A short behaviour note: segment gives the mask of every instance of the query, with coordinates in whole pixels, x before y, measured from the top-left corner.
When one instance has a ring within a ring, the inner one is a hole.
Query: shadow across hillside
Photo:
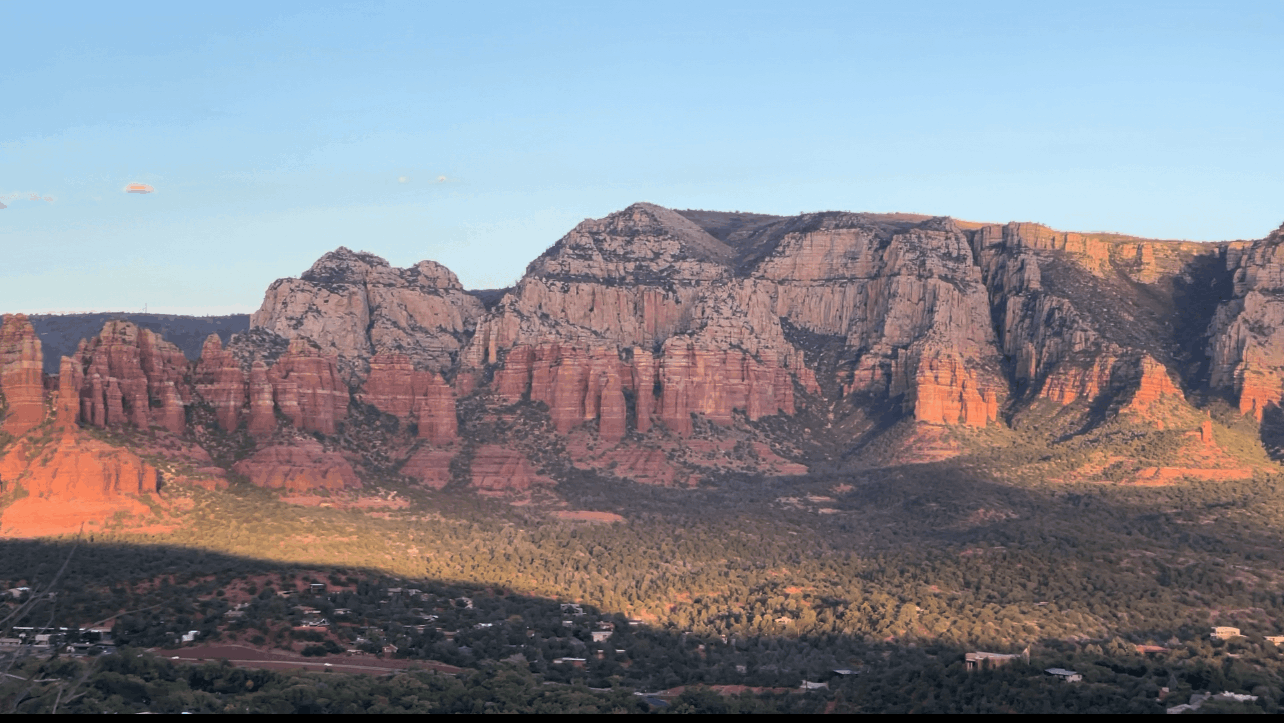
[[[1279,659],[1257,637],[1216,645],[1193,639],[1166,643],[1170,651],[1145,656],[1119,634],[1095,641],[1064,641],[1032,634],[996,650],[1016,656],[991,669],[968,673],[963,657],[976,647],[914,634],[881,641],[863,635],[778,632],[768,635],[722,635],[673,625],[633,624],[623,615],[487,585],[394,577],[375,570],[272,563],[170,546],[6,540],[0,543],[0,580],[20,578],[39,590],[57,576],[56,598],[30,611],[38,625],[78,627],[114,616],[113,637],[122,648],[163,648],[162,657],[199,655],[203,647],[236,641],[263,649],[351,647],[403,661],[438,661],[463,669],[447,683],[429,671],[348,683],[343,675],[264,670],[239,672],[215,663],[187,666],[117,654],[78,661],[30,660],[10,668],[23,673],[0,684],[0,705],[31,712],[44,710],[75,683],[87,694],[83,708],[70,704],[66,712],[150,710],[157,706],[216,711],[243,700],[247,708],[275,712],[375,711],[438,704],[437,711],[536,710],[522,702],[545,700],[545,711],[584,709],[640,712],[656,708],[697,712],[773,711],[954,712],[1158,712],[1167,704],[1157,696],[1162,684],[1177,698],[1205,688],[1257,691],[1267,711],[1279,705]],[[1052,666],[1075,668],[1099,685],[1067,686],[1042,672]],[[179,647],[177,636],[198,630],[197,648]],[[34,693],[21,690],[28,673],[46,684]],[[798,691],[804,680],[827,685],[804,695]],[[326,616],[329,626],[305,627],[315,616]],[[661,694],[646,701],[631,694],[636,690]],[[315,661],[344,658],[316,652]],[[277,594],[283,589],[296,590],[288,599]],[[312,593],[313,581],[327,589]]]

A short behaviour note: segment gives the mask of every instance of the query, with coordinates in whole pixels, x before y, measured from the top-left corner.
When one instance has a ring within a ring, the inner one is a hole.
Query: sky
[[[8,3],[0,32],[0,312],[142,311],[211,315],[254,311],[273,279],[301,274],[318,256],[341,245],[378,254],[400,267],[430,258],[449,266],[468,288],[499,288],[515,283],[531,260],[580,222],[644,200],[669,207],[786,214],[828,210],[925,213],[985,222],[1035,221],[1060,229],[1206,241],[1261,238],[1284,222],[1284,127],[1284,2],[869,3],[844,2],[326,3]],[[151,185],[153,193],[125,193],[133,183]]]

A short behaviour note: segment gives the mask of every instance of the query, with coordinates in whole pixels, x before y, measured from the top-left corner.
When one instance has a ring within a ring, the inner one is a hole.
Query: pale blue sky
[[[1252,3],[1002,3],[640,3],[218,3],[193,11],[183,3],[3,4],[0,29],[0,227],[0,311],[139,310],[210,314],[254,310],[272,279],[300,274],[319,255],[340,245],[374,252],[403,267],[426,257],[445,263],[472,289],[515,282],[528,262],[580,221],[644,200],[667,206],[789,214],[815,210],[908,211],[998,222],[1029,219],[1060,228],[1203,240],[1261,237],[1284,221],[1284,1]],[[152,184],[152,195],[124,194],[131,181]]]

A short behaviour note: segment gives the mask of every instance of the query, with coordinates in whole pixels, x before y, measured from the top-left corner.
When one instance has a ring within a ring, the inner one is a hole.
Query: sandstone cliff
[[[154,424],[175,433],[182,433],[185,427],[185,405],[191,401],[192,393],[187,381],[188,363],[182,352],[155,333],[125,321],[108,321],[98,336],[83,341],[72,358],[76,377],[80,379],[81,418],[84,423],[98,427],[130,425],[146,431]]]
[[[4,404],[3,431],[15,436],[20,436],[40,424],[45,418],[44,392],[41,368],[42,362],[41,343],[25,315],[15,314],[0,316],[0,392]]]
[[[1284,398],[1284,225],[1267,237],[1244,248],[1230,248],[1225,256],[1227,269],[1233,276],[1233,296],[1219,307],[1209,329],[1211,361],[1209,379],[1210,386],[1230,391],[1237,397],[1241,412],[1254,415],[1260,422],[1267,408]]]

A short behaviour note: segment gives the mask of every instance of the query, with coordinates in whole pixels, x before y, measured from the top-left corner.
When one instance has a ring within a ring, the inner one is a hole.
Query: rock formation
[[[1267,407],[1279,403],[1284,396],[1284,297],[1284,230],[1283,226],[1245,249],[1226,249],[1226,267],[1233,275],[1233,297],[1220,306],[1210,326],[1210,383],[1212,387],[1231,390],[1238,396],[1240,412],[1253,415],[1260,421]]]
[[[359,401],[371,404],[381,411],[418,425],[419,436],[438,444],[445,444],[457,439],[457,424],[454,391],[437,373],[415,369],[409,357],[403,354],[377,354],[371,358],[369,373],[357,397]]]
[[[157,470],[130,451],[89,438],[83,431],[65,428],[63,434],[44,447],[37,447],[27,439],[22,440],[0,459],[0,488],[0,493],[9,492],[11,486],[19,486],[27,493],[0,513],[0,534],[31,536],[75,532],[85,524],[100,524],[120,513],[130,516],[150,515],[150,509],[136,498],[157,493]]]
[[[247,477],[256,486],[293,492],[304,492],[322,489],[336,491],[361,487],[361,483],[349,462],[336,452],[325,450],[321,444],[310,438],[297,438],[286,444],[270,446],[260,450],[250,457],[235,464],[232,470]]]
[[[96,337],[82,341],[73,357],[73,376],[80,379],[81,421],[97,427],[129,425],[145,430],[155,425],[177,434],[185,429],[185,405],[192,401],[192,393],[187,381],[188,363],[182,352],[153,332],[124,321],[108,321]]]
[[[4,404],[3,431],[15,436],[20,436],[43,422],[45,418],[44,392],[41,368],[42,362],[41,343],[25,316],[20,314],[6,315],[0,318],[0,391]]]
[[[452,367],[463,340],[471,333],[484,308],[477,298],[465,292],[452,272],[432,261],[424,261],[408,269],[396,269],[377,256],[340,247],[322,257],[298,279],[281,279],[270,285],[260,309],[251,316],[251,327],[266,329],[290,340],[303,338],[312,341],[323,354],[336,356],[345,380],[351,381],[364,376],[371,357],[379,353],[400,353],[408,356],[417,367],[440,372]]]
[[[226,431],[235,430],[239,426],[247,393],[247,381],[238,361],[230,351],[225,350],[219,337],[212,333],[205,341],[193,375],[194,386],[203,400],[212,406],[219,426]]]
[[[548,486],[553,484],[553,480],[536,472],[527,457],[518,451],[497,445],[482,445],[476,451],[471,463],[471,486],[484,493],[502,493],[525,492],[536,486]]]

